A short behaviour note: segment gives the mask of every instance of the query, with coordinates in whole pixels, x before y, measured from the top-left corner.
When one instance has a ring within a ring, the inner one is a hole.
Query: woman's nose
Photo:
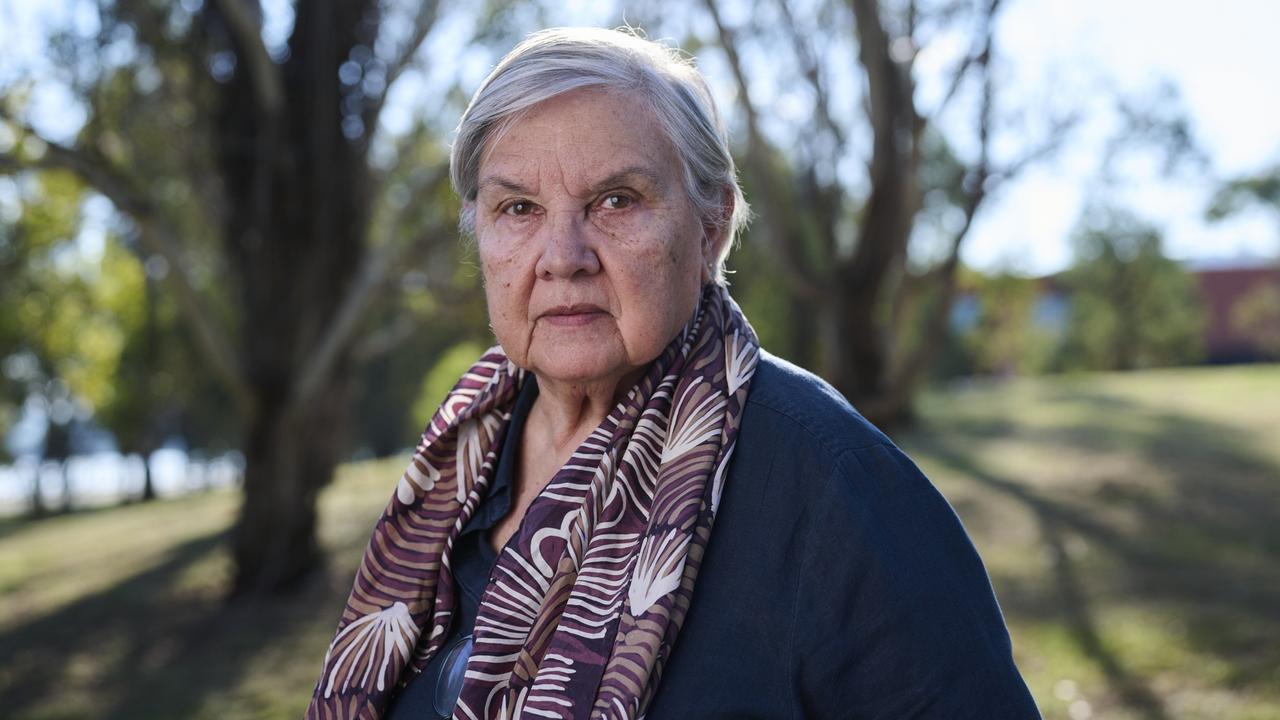
[[[580,273],[589,275],[600,271],[600,263],[591,242],[584,213],[569,211],[548,212],[546,221],[542,229],[542,253],[535,268],[540,279],[570,278]]]

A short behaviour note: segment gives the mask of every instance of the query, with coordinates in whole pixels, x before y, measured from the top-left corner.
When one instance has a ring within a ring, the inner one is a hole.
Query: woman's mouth
[[[605,317],[609,314],[598,306],[587,304],[557,306],[543,313],[539,318],[554,326],[569,327],[585,325]]]

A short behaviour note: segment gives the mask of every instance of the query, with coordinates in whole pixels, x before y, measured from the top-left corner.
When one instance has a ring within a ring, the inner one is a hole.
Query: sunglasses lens
[[[450,648],[444,660],[434,699],[434,708],[437,714],[443,717],[451,716],[456,705],[462,689],[467,663],[473,649],[473,638],[469,635],[457,640]]]

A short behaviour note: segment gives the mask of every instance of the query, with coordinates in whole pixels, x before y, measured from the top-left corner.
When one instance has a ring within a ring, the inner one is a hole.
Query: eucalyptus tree
[[[1212,200],[1207,213],[1211,219],[1221,219],[1240,212],[1249,207],[1255,207],[1267,210],[1274,214],[1276,219],[1280,221],[1280,162],[1252,174],[1245,174],[1224,182]]]
[[[155,277],[176,307],[196,355],[243,430],[244,501],[233,535],[236,594],[270,594],[293,587],[319,565],[315,501],[341,457],[354,368],[368,337],[367,314],[399,271],[454,238],[446,210],[433,201],[445,181],[443,143],[434,137],[405,148],[377,132],[392,89],[404,75],[427,72],[420,49],[442,14],[437,2],[301,0],[273,6],[270,18],[256,0],[103,0],[77,7],[76,20],[49,38],[57,75],[5,89],[3,119],[15,139],[0,157],[0,168],[12,173],[51,168],[70,170],[127,218],[140,255],[163,268]],[[22,101],[34,84],[56,81],[72,93],[88,119],[72,139],[42,136]]]
[[[1163,237],[1158,228],[1126,210],[1103,206],[1086,210],[1073,239],[1075,262],[1062,279],[1071,294],[1071,311],[1061,359],[1064,367],[1107,370],[1130,370],[1195,362],[1203,355],[1204,305],[1193,276],[1163,252]]]
[[[754,231],[772,250],[776,272],[792,305],[793,353],[814,366],[873,421],[888,426],[908,418],[912,396],[947,334],[962,246],[979,212],[996,188],[1057,148],[1074,120],[1070,112],[1044,112],[1039,119],[1042,129],[1015,138],[1009,130],[1011,110],[1000,106],[997,75],[1001,62],[996,31],[1002,0],[946,2],[853,0],[842,2],[779,0],[751,4],[749,15],[724,0],[703,1],[733,81],[745,136],[744,166],[758,218]],[[958,39],[962,48],[932,100],[923,96],[916,60],[927,43]]]

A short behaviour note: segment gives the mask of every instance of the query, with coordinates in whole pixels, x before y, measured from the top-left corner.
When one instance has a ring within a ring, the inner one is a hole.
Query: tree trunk
[[[144,273],[145,333],[143,361],[143,369],[147,377],[154,377],[155,370],[158,366],[159,337],[157,315],[157,296],[154,277],[149,273]],[[140,501],[148,502],[157,498],[150,464],[151,458],[160,440],[160,431],[156,413],[158,409],[157,395],[148,382],[146,388],[149,420],[142,438],[141,456],[144,464],[143,486]]]
[[[789,304],[789,321],[786,341],[790,358],[797,364],[804,367],[817,367],[816,351],[823,344],[814,340],[821,331],[821,321],[820,312],[823,307],[795,294],[790,294],[787,300]]]
[[[150,464],[152,449],[148,448],[141,453],[141,457],[143,462],[143,486],[141,495],[139,499],[143,502],[152,501],[157,497],[154,485],[154,479]]]
[[[259,422],[252,428],[247,446],[243,504],[233,540],[237,567],[235,593],[242,595],[267,595],[295,589],[323,560],[316,538],[316,502],[319,492],[330,480],[338,459],[342,421],[346,414],[346,393],[334,391],[327,394],[311,407],[292,410],[281,406],[264,411]]]
[[[73,511],[74,507],[72,496],[72,490],[69,469],[69,458],[65,458],[59,461],[59,467],[62,485],[61,512],[65,514]]]
[[[369,209],[368,130],[359,124],[364,101],[358,82],[343,84],[338,69],[358,56],[356,47],[371,47],[378,24],[374,0],[333,3],[310,0],[297,3],[288,61],[278,66],[260,54],[225,85],[218,120],[218,157],[227,203],[225,234],[228,257],[238,272],[244,374],[253,400],[246,441],[245,495],[234,537],[235,595],[267,595],[291,590],[321,563],[316,537],[316,498],[331,478],[343,446],[342,422],[347,410],[350,371],[349,350],[338,350],[322,371],[312,367],[362,262]],[[261,79],[278,74],[280,99],[275,106],[268,105]],[[309,389],[302,380],[310,374],[320,381]],[[255,54],[239,46],[239,57],[251,60]],[[258,41],[242,35],[235,42]]]
[[[34,519],[39,519],[45,517],[48,513],[48,509],[45,504],[42,493],[42,472],[44,463],[42,458],[35,466],[33,470],[32,481],[31,506],[29,512],[30,516]]]
[[[875,311],[876,303],[850,284],[843,287],[838,301],[831,308],[835,330],[830,339],[837,365],[831,370],[834,386],[865,416],[878,426],[892,425],[896,417],[882,403],[886,370],[885,333],[877,319]]]

